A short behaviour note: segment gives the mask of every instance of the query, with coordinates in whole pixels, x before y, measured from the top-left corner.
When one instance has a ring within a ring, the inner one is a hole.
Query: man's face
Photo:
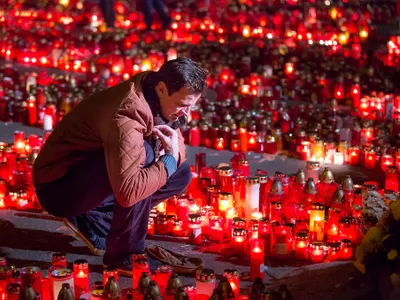
[[[190,112],[191,107],[196,104],[196,103],[201,96],[201,94],[191,94],[189,89],[185,88],[185,87],[169,95],[168,90],[164,82],[159,82],[156,87],[156,92],[160,100],[160,104],[163,117],[170,121],[176,121],[179,117],[184,116],[188,116]]]

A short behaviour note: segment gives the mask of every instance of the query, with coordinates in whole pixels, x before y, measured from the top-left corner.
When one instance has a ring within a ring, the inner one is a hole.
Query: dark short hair
[[[156,84],[162,81],[167,85],[169,95],[180,90],[181,88],[185,87],[189,89],[193,94],[201,94],[205,92],[206,86],[206,78],[208,74],[208,71],[200,66],[200,65],[191,59],[185,57],[181,57],[176,59],[170,60],[164,63],[156,74],[155,78]]]

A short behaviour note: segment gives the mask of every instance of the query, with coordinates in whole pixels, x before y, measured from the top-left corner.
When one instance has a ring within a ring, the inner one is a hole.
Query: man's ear
[[[166,84],[162,81],[160,81],[156,86],[155,88],[156,92],[159,97],[163,95],[168,94],[168,90]]]

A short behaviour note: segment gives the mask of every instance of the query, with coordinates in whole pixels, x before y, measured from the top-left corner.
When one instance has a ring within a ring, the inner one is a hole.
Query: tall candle
[[[315,240],[320,241],[324,240],[324,227],[325,211],[325,206],[319,203],[313,203],[315,204],[311,204],[310,213],[310,225],[309,229],[311,234],[312,232],[315,236]]]
[[[189,222],[188,226],[189,230],[189,243],[196,245],[198,245],[202,243],[202,229],[201,225],[202,221],[201,216],[200,214],[190,214],[189,217]]]
[[[264,279],[264,241],[261,239],[252,239],[251,243],[250,244],[250,276],[253,281],[254,279],[258,277]]]
[[[213,241],[220,242],[223,238],[224,237],[223,222],[222,224],[223,219],[219,216],[212,216],[209,218],[210,220],[209,239]]]
[[[255,212],[259,211],[259,197],[260,188],[259,179],[255,177],[248,177],[246,180],[246,188],[245,209],[245,217],[246,221],[250,221],[252,213]]]
[[[246,243],[246,230],[243,228],[234,228],[233,231],[233,233],[231,245],[233,250],[235,254],[239,255],[243,255],[245,253]]]
[[[231,167],[229,166],[226,166],[218,168],[219,176],[219,183],[221,191],[221,192],[232,193],[233,193],[233,171]]]
[[[138,288],[138,286],[139,280],[143,272],[149,272],[149,263],[147,259],[143,258],[137,258],[139,259],[135,259],[132,264],[132,285],[134,289]]]

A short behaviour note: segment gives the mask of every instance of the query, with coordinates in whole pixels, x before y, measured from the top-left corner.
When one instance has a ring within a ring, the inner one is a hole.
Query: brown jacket
[[[68,113],[56,127],[42,148],[33,167],[33,181],[34,185],[50,182],[64,176],[67,170],[82,160],[84,154],[93,151],[103,148],[110,182],[117,200],[123,207],[128,207],[151,195],[167,183],[167,174],[164,164],[160,161],[156,162],[147,168],[143,168],[146,156],[144,145],[144,138],[151,137],[154,124],[152,112],[142,93],[141,81],[145,73],[141,73],[115,86],[92,95],[82,101]],[[181,132],[177,128],[179,139],[180,156],[179,165],[183,162],[186,156],[184,140]]]

